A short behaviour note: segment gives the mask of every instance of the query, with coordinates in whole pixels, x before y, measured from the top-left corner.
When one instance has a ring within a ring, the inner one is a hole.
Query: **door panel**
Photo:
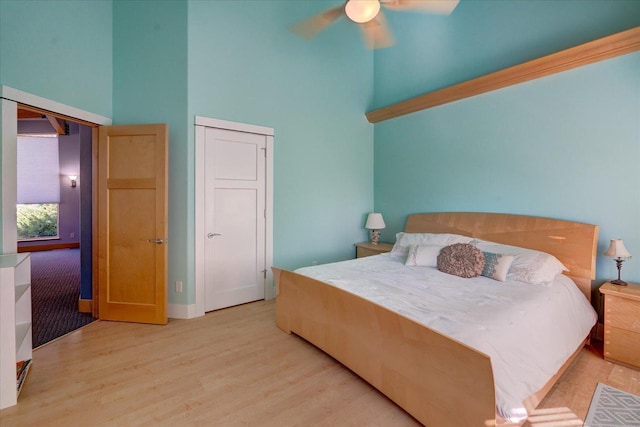
[[[109,207],[110,241],[109,264],[118,268],[110,268],[109,274],[111,286],[109,296],[110,301],[116,303],[154,304],[156,298],[155,291],[155,267],[150,275],[147,269],[155,264],[155,256],[158,249],[146,241],[150,236],[156,236],[155,225],[145,214],[138,210],[139,206],[155,206],[155,190],[147,190],[111,187],[109,194]],[[136,283],[136,286],[127,286],[126,283]],[[115,284],[124,284],[116,287]]]
[[[105,126],[99,129],[98,200],[98,237],[99,319],[161,324],[167,323],[167,244],[167,124],[155,125]]]
[[[245,143],[237,141],[226,141],[221,139],[217,139],[214,144],[215,179],[243,180],[248,181],[257,181],[257,163],[259,147],[254,143]]]
[[[205,216],[208,237],[205,243],[205,310],[208,311],[257,300],[264,299],[265,269],[265,163],[266,136],[242,132],[208,128],[206,132],[205,155],[206,159],[205,186],[206,209]]]
[[[217,188],[215,192],[215,230],[225,231],[214,239],[215,264],[213,270],[213,280],[217,285],[216,290],[220,294],[237,289],[247,288],[248,293],[255,284],[258,273],[259,265],[256,236],[257,230],[255,219],[255,213],[257,209],[257,195],[255,189],[233,189]]]

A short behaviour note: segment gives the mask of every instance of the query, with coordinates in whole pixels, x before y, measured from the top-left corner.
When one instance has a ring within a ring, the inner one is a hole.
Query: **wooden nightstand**
[[[377,255],[388,252],[393,248],[393,244],[385,243],[378,243],[376,246],[369,242],[364,242],[355,244],[356,250],[356,258],[360,258],[375,255]]]
[[[604,359],[635,368],[640,368],[640,285],[630,283],[626,286],[618,286],[608,282],[600,286],[600,291],[605,297],[605,313],[604,323],[605,327],[604,338]]]

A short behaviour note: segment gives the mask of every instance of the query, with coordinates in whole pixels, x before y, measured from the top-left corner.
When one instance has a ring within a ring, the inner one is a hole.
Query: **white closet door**
[[[265,194],[266,136],[250,133],[212,128],[205,128],[205,258],[205,312],[265,298],[265,273],[266,269],[265,254]]]

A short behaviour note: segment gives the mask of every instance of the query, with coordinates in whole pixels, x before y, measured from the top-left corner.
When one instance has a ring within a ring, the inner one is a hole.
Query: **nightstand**
[[[604,359],[635,368],[640,368],[640,285],[631,283],[626,286],[620,286],[607,282],[600,287],[600,292],[604,295],[605,301],[604,323],[605,327],[604,338]]]
[[[378,243],[376,246],[369,242],[364,242],[355,244],[356,250],[356,258],[360,258],[370,256],[377,255],[388,252],[393,248],[393,244],[385,243]]]

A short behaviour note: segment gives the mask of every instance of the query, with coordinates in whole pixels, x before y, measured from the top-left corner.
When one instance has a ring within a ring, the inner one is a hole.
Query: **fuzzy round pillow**
[[[471,244],[461,243],[457,243],[445,247],[441,250],[437,258],[437,267],[440,271],[465,278],[471,278],[481,275],[486,261],[484,255],[481,250]]]

